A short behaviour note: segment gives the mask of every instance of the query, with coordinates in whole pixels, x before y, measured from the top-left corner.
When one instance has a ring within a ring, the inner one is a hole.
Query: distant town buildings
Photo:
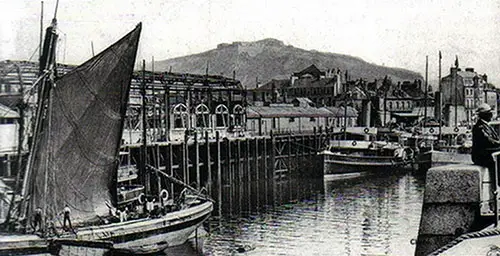
[[[498,90],[488,83],[487,76],[478,74],[471,67],[463,71],[456,67],[451,68],[448,76],[443,77],[441,83],[442,93],[435,93],[421,81],[392,81],[389,76],[372,81],[350,80],[348,73],[337,68],[320,69],[313,64],[302,70],[291,74],[289,79],[272,80],[260,85],[256,80],[256,88],[244,89],[237,79],[214,75],[203,75],[162,72],[144,72],[136,72],[133,76],[123,138],[123,143],[137,143],[142,141],[141,131],[146,128],[148,141],[182,141],[188,139],[214,139],[217,133],[221,137],[264,136],[274,133],[308,133],[328,129],[348,127],[397,127],[408,129],[421,125],[435,125],[468,126],[473,121],[475,108],[484,101],[497,108]],[[0,137],[0,174],[10,176],[16,160],[21,103],[27,103],[23,121],[29,124],[36,99],[36,80],[38,76],[37,63],[22,61],[2,61],[0,65]],[[59,65],[59,74],[68,72],[73,66]],[[146,121],[142,117],[143,98],[146,105]],[[25,144],[23,154],[27,153]],[[30,125],[26,127],[29,134]]]
[[[441,82],[442,98],[442,102],[446,115],[446,123],[451,126],[458,126],[461,124],[472,124],[474,121],[474,111],[480,104],[487,103],[494,107],[498,110],[498,90],[492,85],[488,83],[488,78],[486,74],[480,75],[472,68],[466,68],[463,70],[458,65],[450,68],[450,74],[442,78]]]

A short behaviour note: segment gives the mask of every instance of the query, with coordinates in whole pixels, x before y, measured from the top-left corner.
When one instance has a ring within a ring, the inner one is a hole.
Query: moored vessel
[[[57,251],[62,245],[96,247],[130,253],[153,253],[184,243],[191,235],[210,215],[213,208],[213,201],[198,190],[147,164],[147,157],[142,157],[139,162],[133,163],[122,159],[127,153],[120,153],[122,133],[129,95],[130,84],[141,30],[141,24],[114,44],[65,75],[58,77],[55,68],[56,18],[47,30],[42,56],[38,89],[38,106],[28,164],[23,178],[18,180],[13,199],[3,229],[7,232],[0,234],[0,254],[23,254],[29,252]],[[157,186],[152,186],[147,178],[152,171],[159,175]],[[140,164],[142,168],[135,169]]]

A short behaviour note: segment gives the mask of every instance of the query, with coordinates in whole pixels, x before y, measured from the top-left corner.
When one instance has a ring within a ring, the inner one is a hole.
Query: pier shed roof
[[[257,118],[261,117],[265,118],[282,117],[332,117],[332,112],[323,107],[322,108],[306,107],[298,107],[288,104],[281,104],[276,106],[251,106],[247,107],[247,118]]]

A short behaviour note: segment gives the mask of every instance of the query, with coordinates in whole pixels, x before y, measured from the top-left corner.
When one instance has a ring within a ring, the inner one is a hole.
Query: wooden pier
[[[185,136],[185,141],[147,143],[147,162],[156,168],[196,188],[205,188],[207,193],[216,201],[214,215],[222,216],[224,214],[243,211],[266,205],[273,201],[271,197],[275,195],[274,190],[279,189],[279,183],[294,178],[310,178],[323,176],[321,164],[317,155],[318,151],[325,146],[331,136],[329,133],[315,131],[310,134],[272,134],[268,136],[230,137],[221,138],[217,132],[215,138],[210,138],[207,133],[201,135]],[[158,173],[151,169],[143,176],[150,181],[146,183],[146,193],[155,195],[163,185]],[[141,166],[140,159],[142,146],[138,144],[131,144],[126,146],[130,151],[138,166]],[[170,188],[169,194],[179,193]]]

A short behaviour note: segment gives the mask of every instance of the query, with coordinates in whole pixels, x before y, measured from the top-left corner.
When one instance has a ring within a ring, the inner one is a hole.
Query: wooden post
[[[254,171],[256,176],[255,178],[256,182],[255,181],[256,190],[255,188],[256,194],[255,192],[256,198],[256,206],[259,207],[260,205],[259,206],[260,199],[259,201],[260,195],[259,191],[260,192],[259,188],[260,184],[259,173],[260,168],[259,167],[259,149],[258,151],[259,138],[255,138],[255,148],[254,152],[255,160],[255,167]]]
[[[273,202],[273,206],[275,205],[276,201],[276,194],[275,171],[275,163],[276,159],[275,158],[276,140],[276,136],[271,131],[271,142],[270,161],[270,173],[271,177],[268,177],[271,179],[272,185],[271,190],[272,188]]]
[[[243,189],[242,182],[243,168],[241,158],[241,140],[239,139],[237,139],[237,154],[238,182],[238,189],[239,187],[238,196],[238,205],[239,209],[238,213],[241,213],[242,203],[242,199]]]
[[[234,194],[234,185],[233,183],[234,179],[234,175],[232,166],[231,162],[232,154],[231,146],[231,142],[229,138],[225,138],[226,140],[226,148],[227,150],[226,163],[229,179],[228,178],[229,186],[229,196],[228,194],[229,204],[230,216],[232,216],[232,201]]]
[[[219,216],[222,216],[222,188],[221,169],[221,148],[219,136],[219,131],[216,131],[216,138],[217,156],[216,160],[217,170],[217,187],[218,193],[217,197],[218,207],[218,212]]]
[[[169,87],[166,83],[165,88],[165,109],[166,127],[166,137],[167,141],[170,141],[170,131],[171,127],[170,114],[170,94],[169,96],[170,91]]]
[[[199,159],[199,145],[196,131],[194,135],[195,153],[195,163],[196,179],[197,187],[195,188],[199,189],[201,188],[200,179],[200,171],[199,164],[200,166]]]
[[[212,175],[211,160],[210,143],[208,133],[206,130],[205,134],[206,152],[206,160],[207,168],[206,166],[207,174],[207,187],[208,193],[211,197],[212,195]]]
[[[188,156],[188,136],[187,131],[185,131],[184,138],[184,140],[182,144],[182,163],[183,181],[187,184],[189,184],[190,183],[188,175],[189,169],[188,163],[189,165]]]
[[[247,138],[245,138],[246,146],[245,155],[244,153],[246,165],[247,184],[247,194],[246,194],[248,198],[247,203],[248,201],[248,208],[247,208],[250,212],[251,208],[251,194],[252,196],[251,189],[251,175],[250,166],[251,164],[250,157],[249,157],[251,153],[250,150],[250,140]]]
[[[170,141],[167,147],[167,151],[168,157],[167,156],[168,161],[167,165],[169,168],[170,174],[172,177],[176,177],[174,175],[173,160],[173,156],[172,145]],[[172,183],[171,182],[169,194],[173,196],[174,194],[174,184]]]
[[[158,143],[156,143],[156,163],[155,167],[158,169],[160,169],[160,148]],[[160,191],[162,190],[161,181],[158,173],[156,170],[155,174],[156,173],[158,195],[160,195]],[[160,199],[160,203],[163,204],[163,201],[162,203]]]

